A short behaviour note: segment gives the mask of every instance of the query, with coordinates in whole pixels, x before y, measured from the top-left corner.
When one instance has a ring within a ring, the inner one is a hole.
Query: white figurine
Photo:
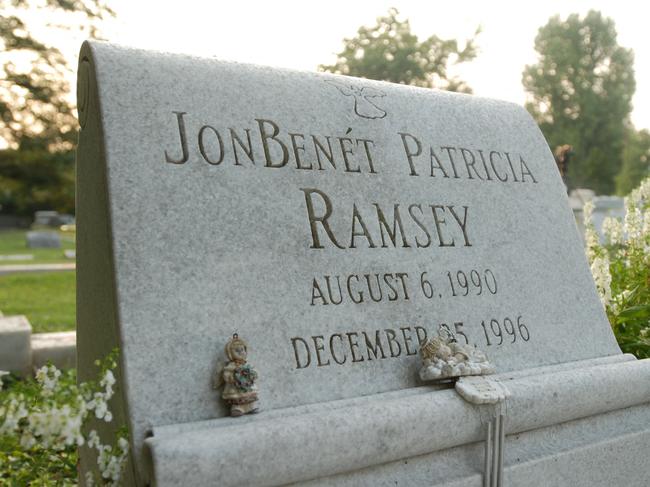
[[[440,327],[439,335],[426,341],[420,348],[420,354],[424,364],[418,373],[422,381],[450,379],[465,376],[491,374],[495,371],[494,367],[487,359],[486,355],[475,347],[458,343],[453,335],[446,328]]]

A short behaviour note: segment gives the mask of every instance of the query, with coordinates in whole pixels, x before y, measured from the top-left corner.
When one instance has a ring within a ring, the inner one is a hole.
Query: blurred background
[[[78,127],[75,106],[75,73],[77,53],[82,40],[92,37],[138,47],[304,70],[319,70],[504,99],[526,106],[544,132],[565,182],[579,226],[584,203],[592,200],[597,231],[605,217],[624,218],[623,197],[649,175],[650,135],[650,51],[644,19],[638,3],[597,1],[491,2],[470,1],[442,2],[391,1],[265,2],[179,2],[108,0],[0,0],[0,31],[2,75],[0,79],[0,310],[6,315],[26,315],[35,333],[75,329],[74,279],[74,150]]]

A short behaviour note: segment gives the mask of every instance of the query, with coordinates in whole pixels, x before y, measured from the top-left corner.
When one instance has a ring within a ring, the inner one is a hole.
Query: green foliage
[[[623,166],[616,178],[617,194],[627,194],[640,183],[642,179],[647,178],[650,174],[650,133],[646,130],[636,131],[630,130],[627,137],[623,155]]]
[[[478,54],[473,38],[467,41],[461,50],[456,40],[442,39],[434,35],[421,42],[411,31],[409,20],[398,20],[398,10],[391,8],[386,16],[378,18],[376,26],[360,28],[356,37],[344,39],[344,48],[337,56],[336,62],[332,65],[320,65],[319,70],[333,73],[418,86],[439,88],[452,91],[471,92],[470,88],[461,80],[448,77],[448,66],[472,60]]]
[[[91,414],[107,422],[112,422],[112,416],[107,407],[107,402],[113,395],[114,376],[112,371],[117,367],[118,350],[114,350],[108,357],[95,363],[100,370],[98,380],[78,384],[74,370],[62,373],[53,366],[45,366],[37,371],[36,379],[18,380],[14,377],[0,376],[0,485],[19,486],[71,486],[77,484],[78,447],[84,445],[98,450],[98,473],[87,475],[94,484],[115,486],[119,484],[128,453],[128,429],[119,428],[113,445],[102,445],[96,431],[82,433],[84,425]]]
[[[76,137],[76,121],[67,78],[70,70],[60,50],[39,39],[30,28],[27,18],[36,11],[42,16],[65,14],[67,21],[65,25],[48,24],[48,28],[59,30],[73,30],[82,31],[92,38],[98,34],[95,22],[114,14],[102,0],[47,0],[43,2],[32,0],[0,0],[0,44],[2,48],[2,81],[0,85],[0,136],[13,148],[35,145],[41,148],[70,148]]]
[[[625,135],[635,87],[632,50],[618,46],[614,21],[593,10],[583,18],[574,13],[564,21],[558,16],[552,17],[546,25],[540,28],[534,44],[540,58],[537,64],[526,66],[523,75],[523,83],[529,97],[527,107],[540,126],[551,147],[570,144],[574,153],[568,172],[567,181],[570,188],[581,187],[590,188],[601,194],[612,194],[615,188],[615,177],[621,168]]]
[[[15,435],[0,434],[0,484],[11,486],[72,486],[77,485],[77,470],[76,466],[78,458],[76,445],[71,445],[59,450],[44,447],[38,443],[28,449],[20,444],[20,437]],[[34,379],[22,381],[11,378],[4,377],[1,379],[5,384],[6,390],[0,391],[0,408],[4,407],[12,397],[23,395],[27,404],[35,405],[43,402],[41,387]],[[59,403],[68,403],[72,394],[77,390],[75,370],[64,372],[59,379],[60,388],[55,401]]]
[[[65,151],[50,152],[44,149],[0,150],[0,210],[4,213],[27,216],[31,217],[36,210],[56,210],[63,213],[74,213],[75,203],[75,191],[74,154],[71,150]]]
[[[622,351],[633,354],[639,358],[650,358],[650,178],[646,178],[625,200],[626,212],[624,223],[608,217],[603,223],[603,231],[606,237],[606,243],[602,246],[591,221],[592,204],[588,203],[585,207],[585,217],[587,252],[595,282],[612,327]]]
[[[25,315],[32,326],[34,333],[38,333],[75,330],[76,324],[76,289],[75,272],[67,271],[65,272],[33,273],[21,273],[5,275],[0,275],[0,310],[7,315]]]

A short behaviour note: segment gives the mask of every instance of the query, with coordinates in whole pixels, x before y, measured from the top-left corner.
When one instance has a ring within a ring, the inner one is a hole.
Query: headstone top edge
[[[416,95],[424,95],[449,98],[454,98],[468,102],[502,107],[519,113],[534,123],[533,119],[525,108],[521,105],[511,101],[471,94],[441,90],[436,88],[429,88],[377,80],[319,71],[261,64],[198,55],[190,53],[147,49],[123,44],[91,39],[83,42],[80,51],[80,62],[85,54],[90,54],[90,62],[101,62],[108,57],[128,55],[139,56],[150,58],[155,57],[183,60],[191,59],[201,62],[207,62],[226,67],[237,68],[243,71],[271,71],[280,75],[301,77],[328,78],[335,80],[349,80],[356,84],[379,87],[383,89],[405,93],[409,92]]]

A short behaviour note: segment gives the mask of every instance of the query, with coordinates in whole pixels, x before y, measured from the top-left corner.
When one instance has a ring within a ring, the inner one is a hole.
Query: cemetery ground
[[[33,272],[0,274],[0,311],[7,316],[16,315],[25,315],[33,327],[33,333],[39,333],[75,330],[75,271],[65,271],[63,272]],[[45,248],[26,248],[26,230],[6,230],[0,232],[0,256],[4,257],[0,262],[0,272],[3,267],[18,265],[37,266],[41,264],[70,263],[75,261],[65,258],[63,251],[75,249],[75,232],[60,232],[62,247],[57,249]],[[20,257],[33,256],[32,258],[24,259]],[[18,256],[16,260],[11,256]]]
[[[34,333],[66,331],[75,330],[75,272],[68,271],[66,272],[54,272],[20,273],[0,276],[0,302],[2,306],[1,310],[6,316],[25,315],[32,326]]]
[[[75,233],[67,231],[59,231],[61,240],[61,248],[28,248],[26,244],[26,230],[0,230],[0,263],[0,268],[5,265],[16,264],[64,263],[73,261],[64,256],[64,250],[73,250],[75,247]],[[32,255],[32,258],[22,259],[16,257]],[[18,260],[11,260],[6,256],[13,256]]]

